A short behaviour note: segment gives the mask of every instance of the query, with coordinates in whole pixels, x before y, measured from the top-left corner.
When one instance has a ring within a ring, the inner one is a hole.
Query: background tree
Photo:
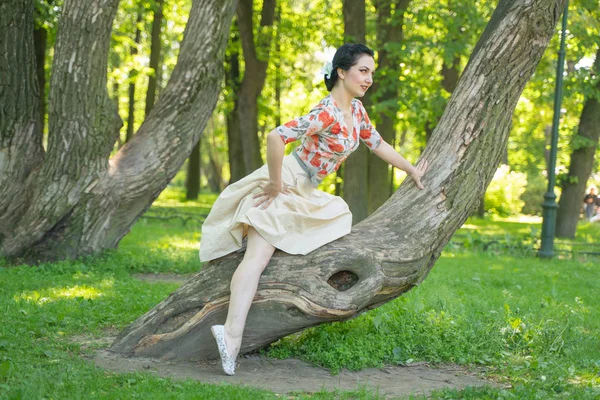
[[[573,136],[571,144],[573,150],[571,154],[569,169],[567,177],[562,179],[562,190],[559,202],[559,208],[557,212],[556,236],[574,238],[583,198],[586,192],[588,179],[592,172],[594,164],[594,157],[600,135],[600,46],[595,57],[595,62],[591,71],[590,82],[591,90],[586,93],[586,99],[582,110],[577,133]]]
[[[342,196],[348,205],[352,213],[352,218],[354,224],[366,218],[368,214],[368,172],[369,152],[366,147],[361,145],[358,149],[351,154],[344,163],[343,170],[343,182]],[[343,5],[344,27],[344,42],[359,43],[366,44],[366,25],[365,0],[344,0]],[[369,107],[370,103],[367,95],[361,100],[365,103],[365,107]]]
[[[50,85],[48,145],[44,152],[39,124],[38,94],[33,43],[33,0],[21,0],[0,5],[0,37],[14,38],[2,44],[6,50],[0,57],[3,73],[1,78],[9,90],[0,92],[0,105],[9,105],[0,124],[0,255],[7,257],[23,257],[39,260],[74,257],[114,247],[178,171],[200,135],[214,107],[220,87],[223,54],[235,1],[203,1],[192,6],[177,66],[151,113],[132,140],[109,159],[118,135],[121,122],[107,93],[107,64],[112,24],[117,10],[118,0],[93,1],[65,0],[60,19]]]
[[[237,162],[243,162],[243,169],[232,167],[231,183],[238,180],[262,166],[261,148],[258,133],[258,100],[265,82],[273,33],[276,0],[263,0],[261,15],[260,26],[257,33],[254,32],[253,15],[253,0],[239,0],[237,12],[237,21],[244,58],[244,69],[243,76],[236,95],[237,103],[233,111],[231,129],[229,133],[229,145],[231,153],[243,155],[241,159],[230,159],[230,165]],[[238,171],[241,175],[237,176]]]
[[[378,0],[374,2],[377,15],[377,76],[370,90],[375,104],[371,118],[376,125],[378,131],[386,142],[395,145],[396,131],[399,110],[400,82],[399,78],[400,72],[398,67],[401,61],[401,51],[403,44],[403,34],[404,14],[410,4],[410,0]],[[390,176],[391,168],[387,163],[377,157],[370,157],[368,172],[368,214],[372,213],[384,203],[390,196],[393,188],[390,184]]]
[[[126,143],[132,138],[134,133],[135,111],[135,103],[136,83],[138,75],[138,71],[136,68],[132,68],[129,73],[129,101],[127,125],[127,131],[125,141]],[[138,48],[140,44],[142,30],[140,26],[142,22],[143,15],[143,11],[141,8],[137,10],[136,14],[135,33],[133,41],[130,46],[130,54],[134,60],[138,52]]]

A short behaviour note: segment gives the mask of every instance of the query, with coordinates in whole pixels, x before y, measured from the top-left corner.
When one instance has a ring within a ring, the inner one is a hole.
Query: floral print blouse
[[[370,150],[374,150],[380,145],[382,140],[380,135],[372,125],[363,104],[357,99],[353,99],[351,104],[353,121],[353,131],[350,135],[344,120],[343,112],[337,105],[332,97],[328,95],[306,115],[299,117],[275,129],[286,144],[299,140],[303,141],[294,151],[294,156],[306,166],[305,170],[309,173],[312,182],[316,185],[328,174],[337,170],[343,161],[354,151],[358,148],[359,138]]]

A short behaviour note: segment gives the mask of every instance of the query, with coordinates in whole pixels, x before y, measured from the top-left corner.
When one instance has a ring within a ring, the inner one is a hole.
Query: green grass
[[[509,389],[483,388],[435,392],[435,398],[598,398],[600,394],[600,287],[597,283],[600,257],[572,257],[548,261],[526,256],[518,246],[500,247],[484,252],[477,246],[449,246],[425,281],[406,295],[350,321],[317,327],[279,341],[267,353],[274,357],[298,357],[338,372],[343,367],[354,370],[388,364],[408,364],[418,361],[485,366],[488,377],[513,386]],[[202,384],[192,380],[178,381],[143,373],[116,374],[96,367],[86,360],[100,345],[88,349],[77,338],[99,338],[109,333],[113,335],[169,295],[178,285],[163,283],[145,283],[133,278],[132,274],[140,272],[190,273],[199,270],[198,249],[201,222],[190,220],[184,225],[181,218],[168,220],[141,219],[121,243],[118,250],[80,260],[31,266],[9,266],[0,262],[0,349],[0,399],[177,398],[204,398],[275,399],[275,393],[242,387]],[[479,220],[473,219],[459,233],[463,245],[466,237],[508,236],[513,244],[539,230],[539,221]],[[203,195],[199,201],[182,202],[182,192],[169,188],[151,209],[153,215],[166,216],[206,215],[215,195]],[[320,392],[310,395],[297,393],[296,398],[333,399],[365,399],[382,398],[375,392],[363,389],[352,392]],[[578,231],[576,242],[585,243],[600,237],[600,226],[585,224]]]

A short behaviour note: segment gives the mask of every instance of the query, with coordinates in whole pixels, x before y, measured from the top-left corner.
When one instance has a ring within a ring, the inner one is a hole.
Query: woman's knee
[[[246,253],[244,257],[243,262],[246,268],[254,270],[261,272],[265,269],[271,258],[273,252],[265,251],[263,252],[254,252],[250,254]]]
[[[244,257],[244,262],[248,262],[260,268],[264,269],[270,260],[275,250],[275,247],[265,240],[253,227],[249,227],[247,246]]]

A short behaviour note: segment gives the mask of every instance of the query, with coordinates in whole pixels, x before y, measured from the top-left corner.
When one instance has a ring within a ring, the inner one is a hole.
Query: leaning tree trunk
[[[121,124],[106,87],[107,59],[113,21],[119,0],[65,0],[58,30],[49,96],[49,139],[45,158],[41,154],[41,133],[37,127],[37,91],[33,44],[33,0],[0,3],[0,37],[4,51],[0,52],[1,75],[0,103],[5,110],[0,121],[0,255],[35,260],[71,258],[115,247],[137,219],[151,204],[180,168],[200,136],[215,106],[222,77],[222,63],[227,36],[236,0],[205,0],[193,3],[177,65],[166,88],[136,135],[109,161]]]
[[[262,277],[248,318],[241,351],[247,352],[270,343],[286,335],[320,323],[347,319],[399,296],[421,282],[427,275],[452,235],[465,221],[492,178],[507,142],[511,118],[518,99],[547,45],[566,0],[535,2],[528,0],[506,0],[500,2],[471,58],[422,157],[431,163],[423,182],[427,190],[418,190],[412,181],[407,180],[390,200],[366,220],[355,226],[350,234],[305,256],[292,256],[277,251]],[[198,359],[218,356],[209,329],[212,324],[223,322],[227,313],[230,279],[242,256],[240,251],[204,265],[202,270],[166,299],[120,334],[111,349],[126,354],[185,359]]]
[[[571,155],[568,175],[563,184],[557,213],[556,236],[574,238],[581,208],[585,193],[587,182],[592,172],[594,164],[594,157],[600,135],[600,102],[597,97],[590,96],[585,103],[581,115],[577,134],[573,138],[572,143],[573,151]],[[600,75],[600,48],[596,54],[595,62],[592,68],[596,75]],[[593,89],[596,94],[600,93],[600,81],[598,81]]]

